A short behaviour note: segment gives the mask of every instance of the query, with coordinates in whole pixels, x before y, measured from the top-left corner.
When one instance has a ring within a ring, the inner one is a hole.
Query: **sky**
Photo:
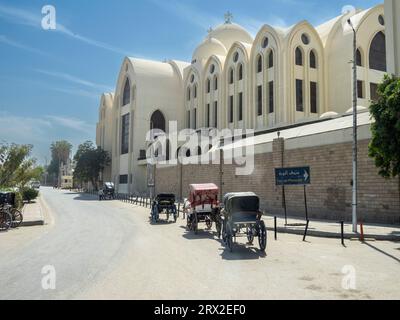
[[[314,27],[339,15],[346,5],[364,9],[380,4],[384,0],[333,0],[329,1],[313,0],[85,0],[49,0],[45,1],[31,0],[0,0],[0,142],[34,145],[33,154],[42,165],[50,160],[49,145],[54,141],[65,139],[72,143],[75,151],[79,144],[87,140],[95,141],[95,132],[101,93],[113,92],[124,56],[158,60],[173,59],[190,62],[193,51],[206,35],[209,28],[222,24],[227,10],[233,14],[233,21],[243,26],[254,36],[264,23],[279,27],[288,27],[302,20],[308,20]],[[56,14],[56,30],[43,30],[42,25],[42,8],[47,5],[54,6]]]

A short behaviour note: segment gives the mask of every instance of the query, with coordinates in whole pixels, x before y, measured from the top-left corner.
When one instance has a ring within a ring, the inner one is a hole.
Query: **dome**
[[[338,116],[338,113],[330,111],[331,112],[327,112],[321,115],[320,118],[321,119],[332,117]]]
[[[209,37],[203,41],[196,49],[193,55],[192,61],[193,60],[198,60],[196,61],[206,60],[212,55],[219,55],[226,56],[227,52],[227,51],[224,45],[218,40],[212,37]]]
[[[357,106],[357,113],[359,113],[367,111],[367,108],[362,106]],[[353,108],[351,108],[347,110],[346,113],[347,114],[353,114]]]
[[[211,31],[210,36],[218,40],[229,50],[233,43],[236,42],[253,43],[253,38],[244,28],[237,24],[231,23],[226,23],[217,27],[215,30]]]

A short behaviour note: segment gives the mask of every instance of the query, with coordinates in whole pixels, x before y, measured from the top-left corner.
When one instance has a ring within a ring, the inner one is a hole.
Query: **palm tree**
[[[60,184],[60,171],[61,163],[65,163],[69,160],[72,149],[72,145],[67,141],[63,140],[61,141],[53,142],[50,148],[53,160],[56,160],[58,164],[58,171],[57,175],[58,179],[58,184]]]

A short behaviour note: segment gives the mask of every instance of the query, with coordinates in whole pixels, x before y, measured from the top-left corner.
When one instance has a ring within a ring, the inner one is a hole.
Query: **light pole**
[[[348,19],[348,23],[353,31],[353,180],[352,187],[353,191],[352,200],[352,212],[353,232],[357,233],[358,229],[357,212],[358,200],[357,193],[358,181],[357,177],[358,167],[357,160],[358,156],[357,127],[357,69],[357,33],[351,20],[352,19]]]

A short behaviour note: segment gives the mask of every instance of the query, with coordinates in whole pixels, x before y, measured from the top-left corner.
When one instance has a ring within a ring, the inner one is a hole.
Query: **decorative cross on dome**
[[[232,22],[233,17],[232,13],[228,11],[229,12],[225,13],[224,17],[225,19],[225,23],[227,24],[231,24]]]

